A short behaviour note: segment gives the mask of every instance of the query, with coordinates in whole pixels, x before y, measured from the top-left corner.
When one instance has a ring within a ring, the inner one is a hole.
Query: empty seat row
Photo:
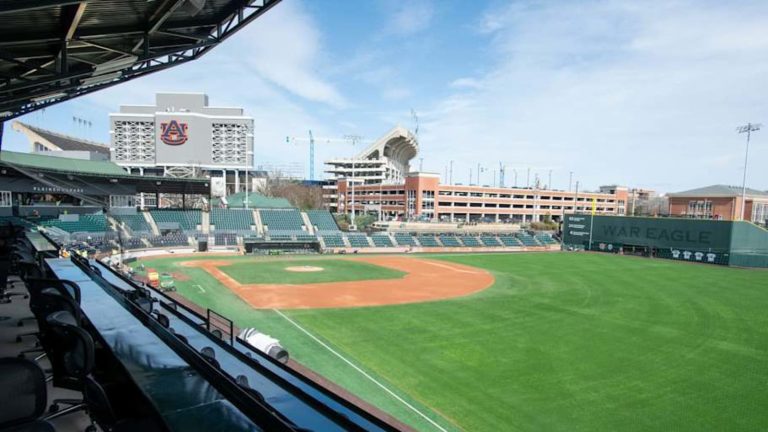
[[[417,246],[415,239],[410,234],[404,233],[396,233],[394,236],[396,242],[398,246]]]
[[[87,215],[80,215],[78,221],[63,221],[59,219],[52,219],[42,222],[43,226],[55,227],[71,233],[78,232],[104,232],[109,230],[109,224],[106,218],[103,214],[97,214]]]
[[[369,247],[371,246],[366,235],[362,234],[348,234],[347,237],[351,247]]]
[[[393,247],[394,245],[391,239],[388,235],[384,234],[374,234],[370,237],[375,247]]]
[[[325,210],[307,210],[306,213],[311,223],[317,231],[324,232],[336,232],[340,231],[338,226],[334,218],[329,211]]]
[[[125,227],[129,228],[131,232],[147,232],[151,231],[151,227],[147,222],[143,214],[127,214],[125,215],[114,215],[114,217],[118,222],[122,223]]]
[[[424,247],[439,247],[440,245],[437,240],[433,235],[419,235],[418,237],[417,235],[418,242]]]
[[[188,231],[192,231],[196,230],[198,225],[202,224],[202,218],[200,210],[188,210],[166,209],[156,209],[149,212],[158,225],[165,223],[177,223],[182,230]]]
[[[262,224],[268,232],[278,234],[284,234],[299,233],[304,231],[304,223],[299,211],[294,209],[288,210],[271,210],[261,209],[259,212]]]
[[[253,213],[252,210],[246,209],[236,209],[212,208],[210,214],[210,224],[214,226],[216,231],[227,230],[243,231],[250,230],[252,225],[254,225]]]
[[[325,234],[321,236],[325,245],[325,247],[342,248],[346,246],[341,235],[339,234]]]

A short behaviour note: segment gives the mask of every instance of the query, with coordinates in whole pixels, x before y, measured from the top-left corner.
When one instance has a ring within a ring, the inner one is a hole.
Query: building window
[[[114,137],[112,153],[115,162],[155,163],[155,125],[154,121],[115,121],[114,126]]]
[[[212,123],[212,161],[215,163],[226,164],[247,165],[248,163],[246,151],[249,131],[247,124],[227,123]]]

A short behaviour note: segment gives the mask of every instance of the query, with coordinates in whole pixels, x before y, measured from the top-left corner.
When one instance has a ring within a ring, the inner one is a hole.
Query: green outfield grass
[[[430,256],[490,270],[497,279],[493,287],[471,296],[438,302],[370,308],[283,311],[286,315],[366,371],[447,430],[488,431],[642,431],[655,430],[698,431],[707,430],[752,431],[768,430],[768,295],[768,272],[608,255],[541,253]],[[180,292],[191,300],[229,316],[240,326],[254,326],[281,339],[293,357],[418,429],[438,429],[376,387],[276,313],[251,309],[202,270],[177,268],[173,259],[150,261],[159,271],[184,271],[192,280],[177,283]]]
[[[287,261],[241,262],[219,268],[241,284],[303,284],[331,282],[353,281],[402,278],[406,273],[395,270],[367,263],[340,259],[296,259]],[[324,271],[314,272],[295,272],[286,270],[286,267],[303,266],[321,267]]]

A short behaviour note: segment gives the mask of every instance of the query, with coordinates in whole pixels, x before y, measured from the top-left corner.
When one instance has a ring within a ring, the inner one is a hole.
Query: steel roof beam
[[[149,45],[149,39],[153,33],[157,31],[164,24],[167,19],[171,17],[178,8],[185,3],[186,0],[167,0],[153,13],[148,22],[149,25],[143,38],[133,47],[132,52],[135,52],[144,46],[145,52],[148,51]]]
[[[0,14],[4,14],[28,11],[33,10],[65,6],[76,4],[83,2],[85,0],[17,0],[14,2],[10,2],[6,1],[0,4]]]

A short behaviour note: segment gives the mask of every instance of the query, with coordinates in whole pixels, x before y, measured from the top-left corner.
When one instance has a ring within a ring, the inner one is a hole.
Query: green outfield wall
[[[768,267],[768,231],[749,222],[739,222],[673,218],[649,218],[572,214],[565,217],[563,227],[563,247],[616,253],[630,251],[640,251],[652,256],[680,260],[746,267]]]

